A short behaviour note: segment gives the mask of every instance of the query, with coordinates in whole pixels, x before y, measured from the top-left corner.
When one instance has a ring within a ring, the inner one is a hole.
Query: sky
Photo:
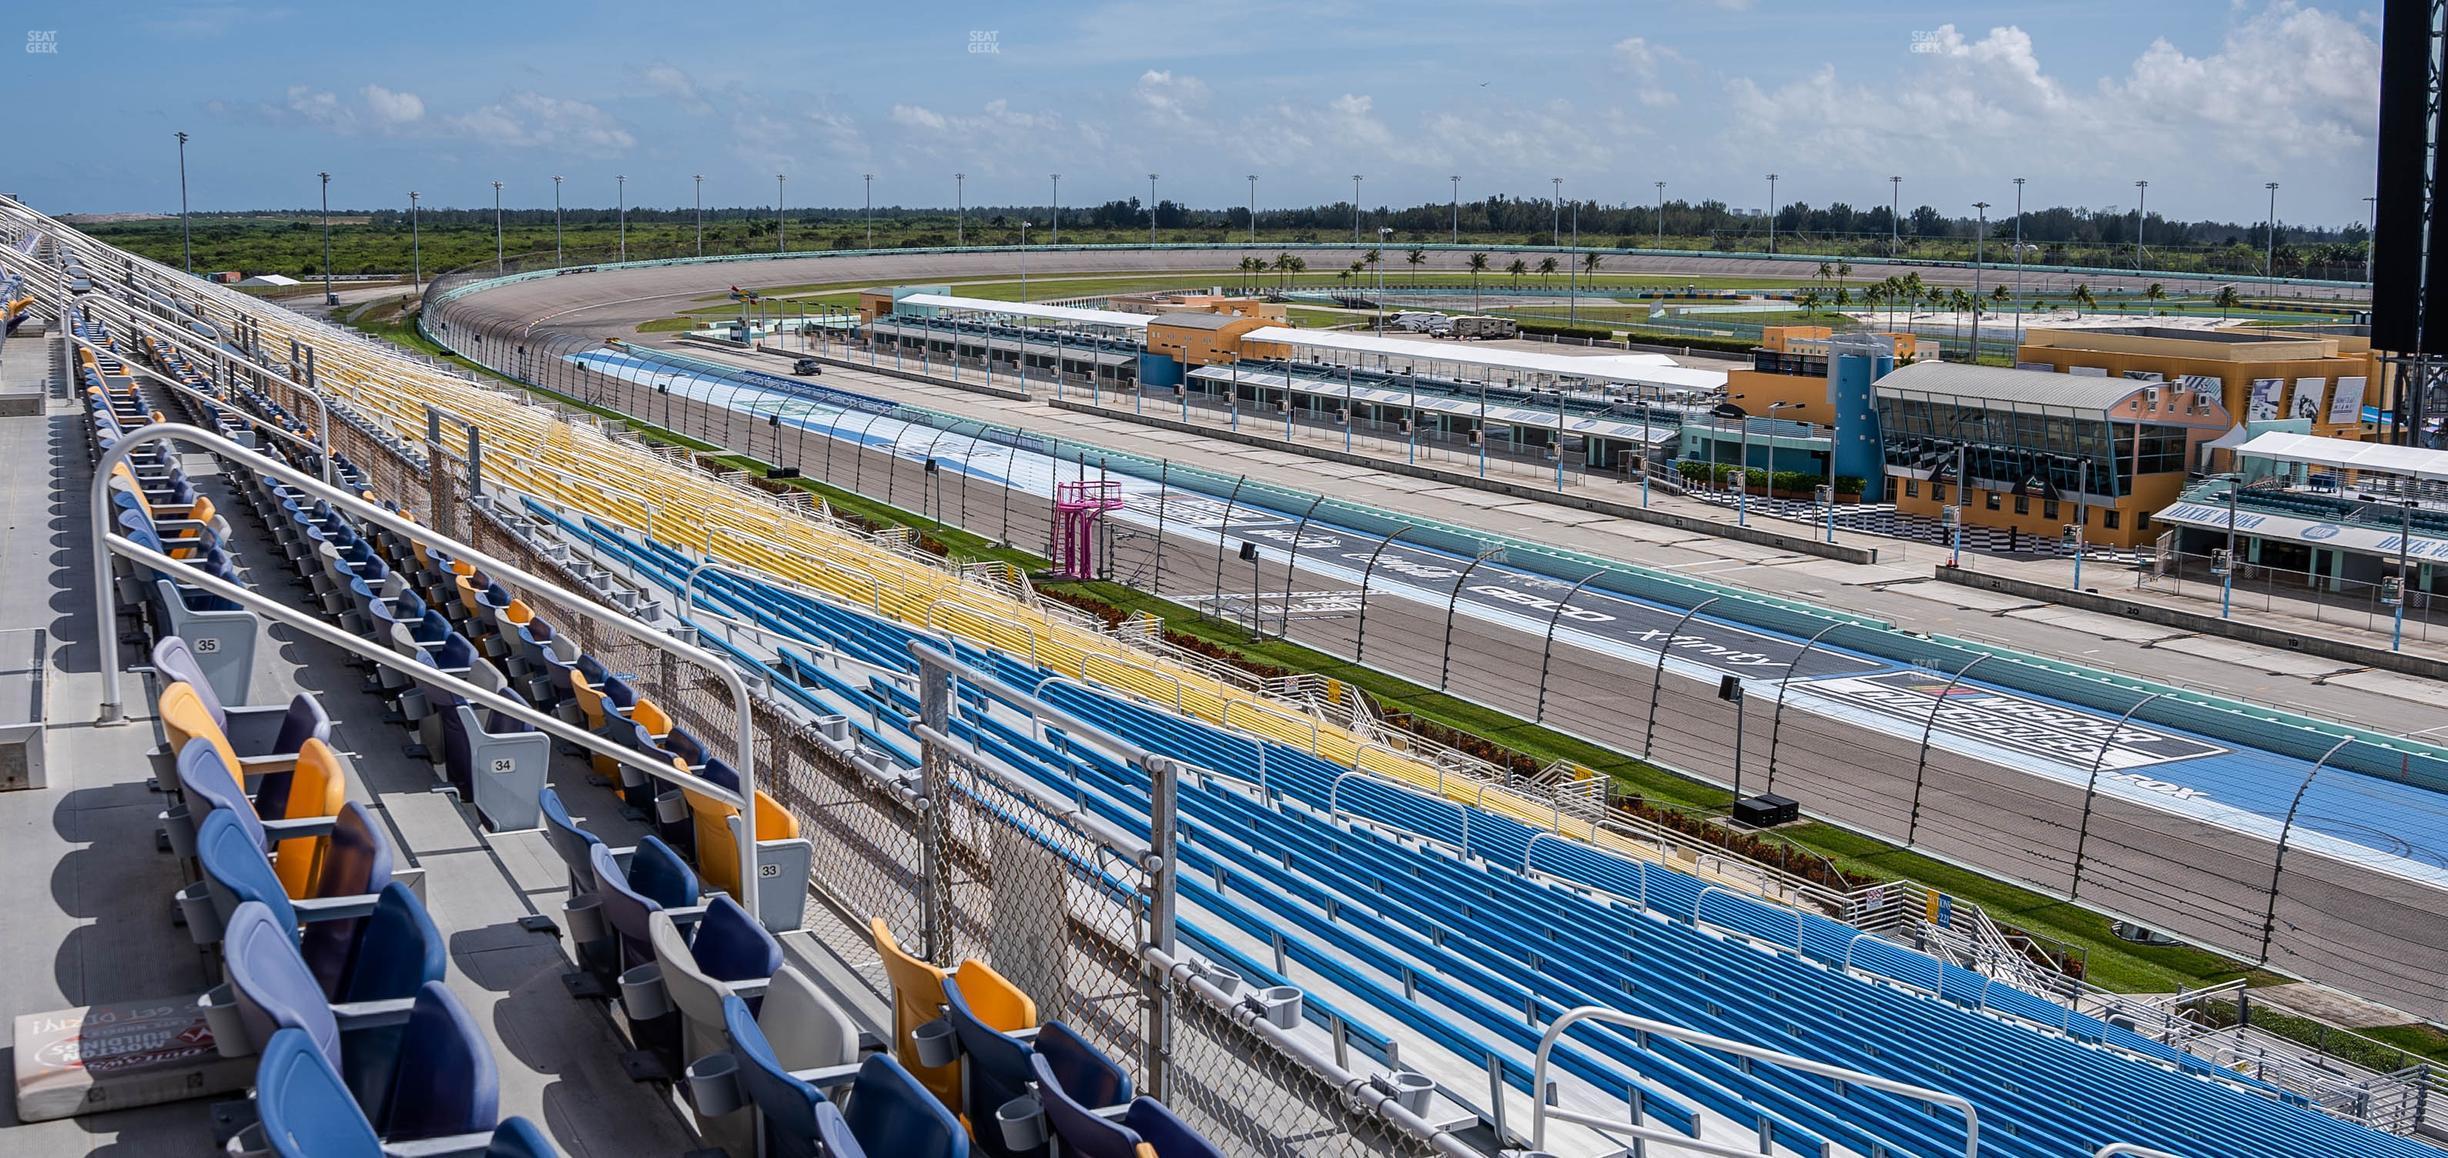
[[[632,204],[687,206],[698,173],[709,205],[773,205],[780,173],[787,205],[858,206],[869,172],[877,205],[951,206],[959,171],[968,205],[1044,205],[1058,171],[1063,206],[1145,195],[1152,171],[1161,197],[1203,207],[1244,204],[1254,172],[1260,206],[1341,202],[1360,173],[1364,206],[1407,205],[1487,195],[1545,197],[1562,176],[1567,194],[1615,204],[1667,196],[1762,207],[1775,171],[1778,202],[1882,204],[1900,174],[1904,206],[2011,205],[2018,175],[2032,204],[2131,208],[2139,179],[2155,214],[2257,221],[2277,180],[2280,219],[2321,225],[2360,220],[2373,181],[2379,10],[2279,0],[2043,0],[2012,4],[1775,0],[1484,0],[994,3],[728,5],[427,0],[413,5],[130,3],[16,6],[28,49],[0,74],[10,133],[0,149],[0,188],[57,213],[177,210],[176,131],[187,131],[190,202],[198,211],[296,207],[316,202],[317,170],[330,170],[333,208],[403,207],[412,188],[430,205],[489,205],[496,178],[507,206],[550,206],[556,173],[567,205],[610,206],[623,173]]]

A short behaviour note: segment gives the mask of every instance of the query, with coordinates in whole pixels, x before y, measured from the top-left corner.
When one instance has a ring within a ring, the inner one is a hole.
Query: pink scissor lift
[[[1064,578],[1084,580],[1097,578],[1095,554],[1097,525],[1104,513],[1124,506],[1119,480],[1097,479],[1057,483],[1055,499],[1057,526],[1054,560],[1056,573]]]

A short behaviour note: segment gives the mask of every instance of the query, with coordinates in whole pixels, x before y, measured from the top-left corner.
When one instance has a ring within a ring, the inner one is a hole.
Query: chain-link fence
[[[2218,575],[2210,554],[2169,549],[2156,554],[2156,565],[2137,574],[2135,586],[2213,604],[2225,602],[2231,610],[2283,615],[2379,633],[2393,633],[2401,623],[2404,638],[2421,641],[2448,640],[2448,604],[2410,581],[2401,592],[2386,591],[2380,582],[2309,571],[2239,562],[2230,577]],[[2410,577],[2440,565],[2417,560],[2407,569]],[[2396,559],[2382,562],[2383,573],[2396,570]],[[2387,602],[2391,597],[2402,599],[2402,605]]]

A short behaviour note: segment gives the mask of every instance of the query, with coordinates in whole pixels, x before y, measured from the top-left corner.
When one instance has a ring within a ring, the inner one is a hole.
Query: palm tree
[[[1530,270],[1524,259],[1514,258],[1506,268],[1506,272],[1512,277],[1514,286],[1518,289],[1520,279]]]
[[[2227,319],[2231,310],[2241,305],[2240,295],[2234,286],[2232,284],[2221,286],[2214,298],[2214,302],[2222,309],[2222,321]]]
[[[1833,267],[1830,262],[1823,260],[1817,264],[1815,276],[1818,281],[1824,283],[1830,280],[1833,274]]]
[[[1600,268],[1603,256],[1593,250],[1584,254],[1582,264],[1584,274],[1595,274]]]
[[[1415,285],[1420,281],[1420,267],[1426,262],[1427,258],[1424,249],[1415,246],[1409,249],[1405,256],[1405,261],[1413,268]]]
[[[1542,258],[1537,267],[1538,272],[1542,278],[1542,285],[1545,286],[1559,267],[1558,260],[1554,256],[1550,255]]]
[[[1849,305],[1852,300],[1852,293],[1846,285],[1839,283],[1833,291],[1832,300],[1834,306],[1840,311]]]
[[[2156,302],[2163,301],[2167,298],[2167,294],[2162,284],[2153,281],[2146,289],[2144,295],[2147,301]]]
[[[1279,253],[1272,263],[1272,267],[1278,274],[1278,285],[1280,290],[1288,287],[1288,275],[1293,269],[1296,258],[1287,251]]]
[[[1841,261],[1836,265],[1836,276],[1839,281],[1848,281],[1854,271],[1849,262]]]
[[[1815,314],[1822,303],[1823,299],[1817,289],[1810,289],[1804,291],[1796,297],[1796,303],[1800,306],[1807,317]]]
[[[2097,300],[2087,283],[2080,283],[2075,286],[2071,296],[2077,308],[2078,317],[2083,310],[2096,309]]]
[[[1474,297],[1474,313],[1480,309],[1479,283],[1480,275],[1488,269],[1490,263],[1488,254],[1484,252],[1473,252],[1468,259],[1468,268],[1471,275]]]
[[[1363,271],[1367,263],[1363,260],[1351,262],[1344,272],[1351,278],[1357,279],[1362,277]],[[1375,256],[1373,250],[1369,256]]]
[[[1359,262],[1354,262],[1347,268],[1337,272],[1338,281],[1346,283],[1356,274],[1361,267]]]
[[[1886,298],[1886,291],[1882,283],[1874,283],[1861,291],[1861,299],[1870,312],[1876,313]]]

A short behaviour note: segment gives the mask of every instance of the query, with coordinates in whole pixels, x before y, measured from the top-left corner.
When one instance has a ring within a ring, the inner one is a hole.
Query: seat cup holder
[[[1243,998],[1243,1003],[1277,1028],[1289,1030],[1299,1025],[1303,1018],[1303,1004],[1302,993],[1296,986],[1282,985],[1258,989]]]
[[[198,1000],[198,1006],[203,1014],[217,1053],[224,1058],[244,1058],[258,1053],[258,1045],[249,1034],[237,1006],[237,998],[230,984],[224,983],[205,992]]]
[[[1040,1096],[1031,1094],[1005,1102],[995,1111],[996,1125],[1007,1148],[1015,1152],[1027,1153],[1043,1149],[1049,1141]]]
[[[742,1109],[747,1103],[738,1078],[738,1061],[735,1055],[726,1052],[708,1055],[688,1065],[683,1071],[691,1100],[698,1114],[708,1119],[719,1118]]]
[[[1238,995],[1244,980],[1241,974],[1236,970],[1209,962],[1199,962],[1198,973],[1230,1000]]]
[[[1369,1080],[1369,1084],[1387,1095],[1404,1110],[1414,1115],[1423,1113],[1436,1087],[1435,1081],[1427,1075],[1414,1071],[1399,1069],[1383,1074],[1373,1075]]]
[[[659,793],[655,798],[655,813],[658,824],[675,825],[688,818],[688,808],[683,793],[678,789],[672,789]]]
[[[949,1065],[957,1061],[961,1053],[956,1038],[954,1028],[948,1019],[939,1018],[915,1027],[912,1034],[918,1065],[924,1068],[936,1068]]]
[[[157,817],[161,822],[173,855],[183,861],[192,860],[197,856],[194,843],[195,833],[195,823],[187,805],[183,803],[176,803]]]
[[[206,881],[198,880],[180,889],[174,896],[180,916],[194,942],[199,945],[208,945],[217,941],[225,927],[210,892],[210,886]]]
[[[611,935],[601,909],[602,899],[599,895],[589,894],[564,903],[563,912],[573,944],[588,945],[602,942]]]
[[[625,970],[618,979],[623,1009],[632,1021],[652,1021],[671,1012],[671,1004],[657,963],[649,963]]]

